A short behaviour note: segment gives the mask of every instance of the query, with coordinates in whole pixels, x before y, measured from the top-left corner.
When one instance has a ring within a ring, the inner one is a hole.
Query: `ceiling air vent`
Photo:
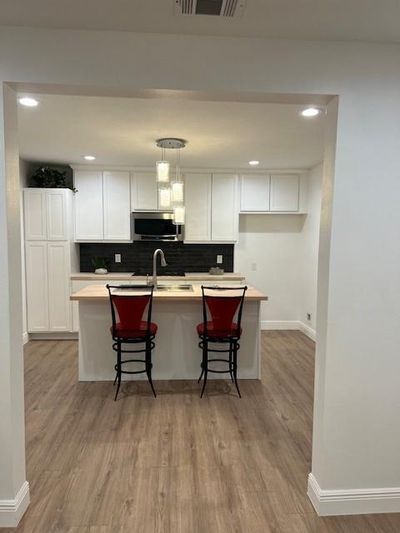
[[[244,11],[246,0],[174,0],[176,14],[189,16],[200,15],[209,15],[232,18],[233,17],[239,17]]]

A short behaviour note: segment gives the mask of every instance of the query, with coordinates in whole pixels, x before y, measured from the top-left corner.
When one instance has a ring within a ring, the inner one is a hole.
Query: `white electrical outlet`
[[[117,253],[115,255],[115,263],[121,263],[121,254]]]
[[[217,264],[222,264],[223,262],[223,255],[217,255]]]
[[[256,263],[252,263],[251,265],[251,269],[252,271],[256,271],[257,269],[257,265]]]

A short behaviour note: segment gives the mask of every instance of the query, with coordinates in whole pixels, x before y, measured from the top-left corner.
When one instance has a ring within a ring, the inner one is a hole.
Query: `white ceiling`
[[[400,42],[400,2],[396,0],[247,0],[247,6],[242,18],[231,20],[209,16],[179,17],[174,15],[173,0],[1,0],[0,25],[31,26],[38,27],[166,33],[207,35],[238,36],[319,40],[348,40],[394,42]]]
[[[89,154],[97,156],[95,163],[109,165],[152,166],[160,156],[160,150],[155,145],[155,139],[162,137],[181,137],[188,141],[187,147],[182,150],[182,167],[248,168],[248,160],[255,159],[260,160],[260,168],[308,168],[322,160],[324,116],[313,119],[305,119],[298,114],[302,106],[291,104],[277,104],[238,102],[223,102],[160,98],[125,98],[43,95],[37,95],[40,105],[35,108],[19,107],[19,132],[21,157],[30,160],[60,162],[72,164],[85,163],[82,155]]]

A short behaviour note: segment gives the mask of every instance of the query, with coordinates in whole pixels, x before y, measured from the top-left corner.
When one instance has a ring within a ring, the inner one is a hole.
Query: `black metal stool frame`
[[[247,286],[241,287],[223,287],[201,286],[202,292],[203,314],[204,331],[202,335],[199,335],[201,339],[198,346],[202,349],[202,354],[201,373],[198,382],[199,384],[204,374],[204,380],[200,396],[202,399],[207,383],[208,372],[217,373],[229,373],[232,381],[235,385],[240,399],[241,395],[237,379],[237,355],[240,348],[239,340],[241,335],[241,322],[245,293],[247,290]],[[208,334],[207,329],[207,308],[205,290],[224,291],[242,291],[241,300],[238,307],[237,316],[237,328],[236,335],[218,338]],[[218,370],[209,368],[209,362],[223,362],[228,364],[228,370]],[[229,353],[229,359],[217,358],[209,359],[208,352],[217,353]],[[209,343],[216,344],[225,344],[229,343],[229,348],[225,349],[209,348]]]
[[[155,335],[151,334],[150,329],[152,309],[152,305],[154,285],[130,285],[128,289],[147,292],[149,297],[149,301],[147,313],[147,334],[142,338],[123,338],[119,337],[115,334],[116,328],[116,318],[114,306],[112,299],[111,289],[122,289],[117,285],[106,285],[109,295],[111,308],[112,322],[112,337],[115,342],[112,344],[112,348],[117,354],[117,362],[114,366],[116,373],[113,385],[117,384],[117,388],[114,400],[116,401],[120,389],[122,374],[137,374],[146,373],[151,388],[154,396],[157,397],[152,380],[152,366],[153,368],[151,353],[155,346],[154,339]],[[122,366],[127,363],[133,363],[145,363],[145,369],[136,371],[122,370]],[[145,359],[130,359],[122,360],[122,353],[145,353]],[[130,350],[122,349],[122,344],[145,344],[144,349]]]

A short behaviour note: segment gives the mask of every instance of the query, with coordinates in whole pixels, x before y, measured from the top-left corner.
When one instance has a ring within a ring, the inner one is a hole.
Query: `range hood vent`
[[[208,15],[232,18],[241,16],[245,8],[246,0],[174,0],[175,6],[175,13],[179,15],[193,16],[196,15]]]

